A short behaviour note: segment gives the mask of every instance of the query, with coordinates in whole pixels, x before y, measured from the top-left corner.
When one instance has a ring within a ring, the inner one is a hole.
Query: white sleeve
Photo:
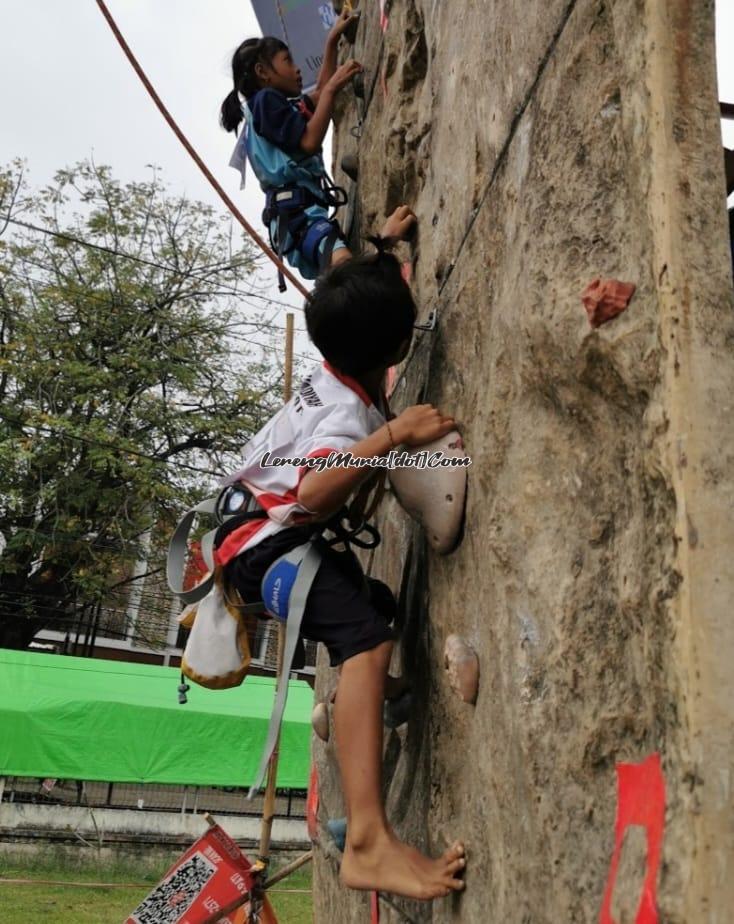
[[[371,429],[366,415],[355,409],[333,404],[331,407],[322,409],[315,426],[304,437],[296,447],[296,454],[300,457],[306,457],[327,454],[327,451],[343,451],[370,435]]]

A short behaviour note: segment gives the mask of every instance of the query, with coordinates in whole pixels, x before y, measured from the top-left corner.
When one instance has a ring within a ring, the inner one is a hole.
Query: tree
[[[278,402],[279,372],[246,346],[242,329],[266,330],[261,315],[245,323],[237,312],[252,294],[253,251],[234,242],[230,222],[203,204],[169,196],[155,169],[149,181],[120,184],[106,168],[85,162],[59,172],[50,186],[31,195],[17,163],[0,172],[0,533],[5,544],[0,557],[0,647],[24,648],[42,626],[63,625],[83,607],[109,606],[111,587],[124,581],[152,535],[152,557],[160,559],[167,532],[180,510],[209,491]]]

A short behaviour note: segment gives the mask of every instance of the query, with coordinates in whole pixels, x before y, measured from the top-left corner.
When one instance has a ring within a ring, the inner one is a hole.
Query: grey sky
[[[0,0],[0,81],[3,119],[0,137],[0,164],[22,155],[28,162],[30,183],[39,185],[47,181],[55,170],[93,154],[96,162],[110,164],[118,178],[126,180],[142,178],[150,161],[160,165],[173,191],[219,205],[218,199],[158,113],[121,52],[93,0]],[[229,59],[236,45],[247,35],[260,34],[249,0],[108,0],[108,5],[161,96],[214,173],[258,230],[263,197],[252,178],[245,193],[239,191],[239,177],[227,164],[235,139],[217,127],[218,106],[231,87]],[[718,0],[719,97],[734,102],[734,0]],[[734,121],[723,127],[725,142],[734,148]],[[300,306],[301,299],[291,287],[285,299]],[[268,267],[264,278],[274,278]],[[297,326],[304,322],[299,311]]]
[[[0,76],[3,122],[0,138],[0,164],[20,155],[28,161],[28,179],[34,187],[48,181],[56,170],[93,154],[96,163],[112,165],[115,176],[124,181],[146,177],[146,164],[157,163],[174,193],[181,193],[226,209],[159,114],[118,45],[94,0],[0,0]],[[109,0],[109,8],[161,97],[214,174],[257,230],[264,233],[260,218],[264,198],[251,173],[246,191],[239,191],[240,176],[227,165],[236,139],[218,127],[218,106],[231,88],[230,54],[243,38],[260,33],[249,2],[240,0]],[[273,297],[300,307],[303,298],[290,286],[283,297],[276,291],[275,272],[268,263],[260,275]],[[297,352],[310,352],[305,334],[297,338]],[[297,311],[296,326],[303,329],[303,314]],[[282,325],[281,314],[273,318]]]

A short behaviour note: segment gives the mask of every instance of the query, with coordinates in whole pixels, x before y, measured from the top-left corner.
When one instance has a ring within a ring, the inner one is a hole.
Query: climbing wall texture
[[[436,331],[418,332],[393,397],[393,409],[428,400],[457,416],[472,460],[463,541],[451,556],[437,557],[388,494],[379,517],[384,543],[364,564],[400,593],[403,616],[393,667],[411,675],[418,702],[408,725],[385,734],[385,789],[389,814],[400,836],[434,854],[461,836],[469,854],[465,894],[428,905],[397,902],[412,922],[559,924],[598,921],[614,843],[617,766],[660,753],[666,788],[665,831],[657,885],[660,920],[670,924],[730,921],[734,900],[734,814],[732,810],[734,601],[734,322],[715,73],[713,0],[394,0],[383,32],[377,1],[365,4],[353,54],[367,68],[364,106],[344,92],[337,115],[335,170],[344,154],[359,152],[360,174],[351,215],[355,239],[375,230],[383,215],[405,201],[418,213],[420,233],[406,251],[422,321],[437,310]],[[369,896],[348,892],[338,883],[338,856],[323,830],[315,867],[315,920],[320,924],[369,921]],[[443,643],[451,632],[465,636],[480,654],[481,682],[476,707],[452,695],[443,668]],[[646,855],[645,838],[630,828],[611,905],[615,924],[635,921]],[[627,311],[601,328],[591,329],[579,296],[599,276],[632,282],[638,287]],[[332,745],[313,739],[321,783],[320,822],[344,814]],[[337,679],[322,662],[316,692],[323,699]],[[407,919],[383,904],[381,921]]]

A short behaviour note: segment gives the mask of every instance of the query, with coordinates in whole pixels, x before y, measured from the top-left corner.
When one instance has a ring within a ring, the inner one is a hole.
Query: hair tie
[[[378,234],[368,236],[366,239],[376,247],[379,256],[382,256],[390,252],[394,242],[391,238],[384,237]]]

